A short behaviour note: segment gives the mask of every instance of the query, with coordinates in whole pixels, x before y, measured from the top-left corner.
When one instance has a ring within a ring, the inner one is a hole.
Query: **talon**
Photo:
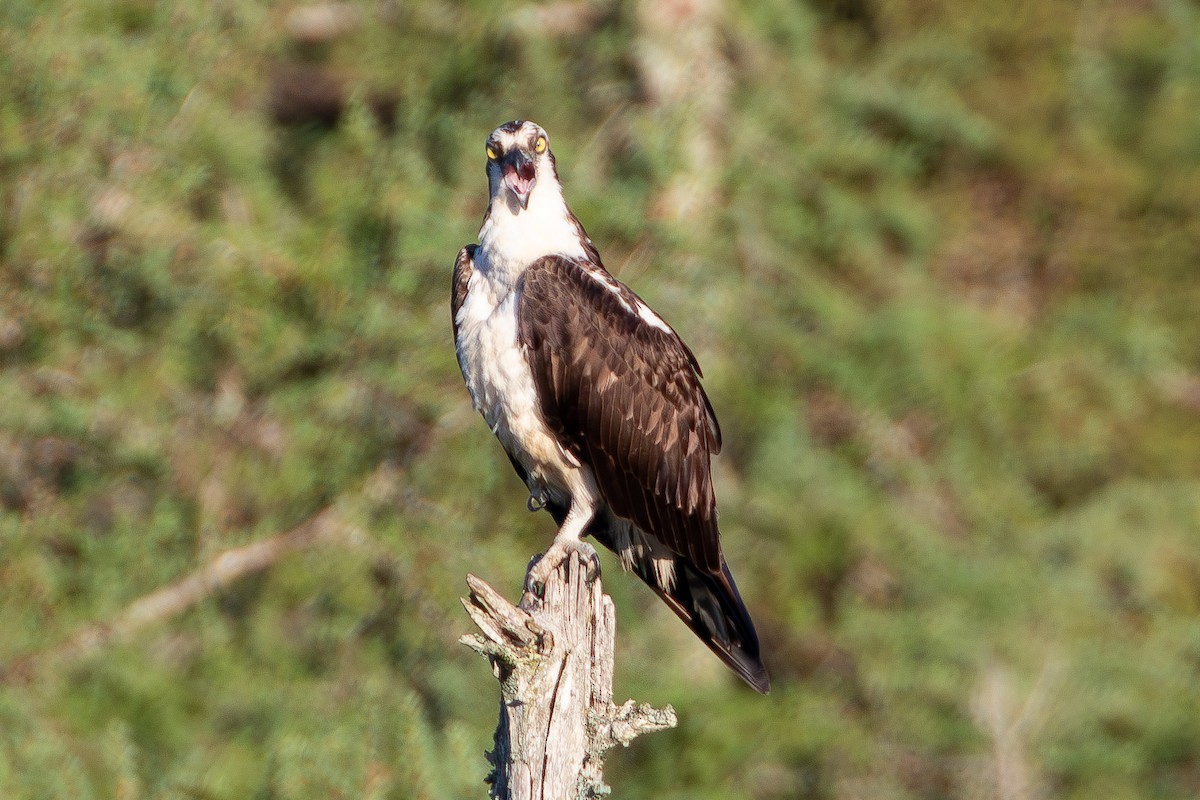
[[[525,591],[540,600],[543,600],[545,595],[545,582],[538,579],[531,575],[526,582]]]
[[[589,583],[594,582],[600,573],[599,560],[595,550],[588,544],[577,539],[565,538],[556,538],[543,555],[529,568],[526,581],[527,591],[544,600],[545,586],[552,573],[565,565],[571,557],[578,555],[585,565],[585,580]]]
[[[585,579],[588,584],[595,582],[601,575],[601,567],[599,558],[597,553],[593,550],[586,559],[586,574]]]

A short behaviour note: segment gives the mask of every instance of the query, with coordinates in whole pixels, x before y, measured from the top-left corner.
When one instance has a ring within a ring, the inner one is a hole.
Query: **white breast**
[[[507,281],[514,285],[520,273],[540,258],[550,254],[576,258],[586,258],[586,253],[577,231],[573,225],[559,185],[547,180],[539,180],[532,191],[527,209],[514,213],[505,202],[493,201],[479,234],[480,250],[476,256],[497,281]]]
[[[457,318],[459,336],[456,344],[467,385],[475,406],[508,452],[527,470],[531,493],[545,487],[563,502],[570,497],[573,487],[581,478],[579,461],[561,448],[542,420],[531,371],[517,339],[518,292],[477,264],[469,282],[467,296]]]

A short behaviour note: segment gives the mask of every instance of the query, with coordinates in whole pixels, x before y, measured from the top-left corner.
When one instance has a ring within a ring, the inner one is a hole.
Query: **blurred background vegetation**
[[[524,491],[460,385],[446,307],[453,256],[475,236],[485,205],[483,138],[503,120],[531,117],[549,130],[570,201],[615,273],[634,286],[696,347],[728,444],[716,467],[726,552],[761,630],[775,691],[763,699],[743,687],[638,583],[603,561],[619,615],[617,695],[677,707],[682,724],[613,756],[608,776],[618,796],[636,798],[1186,798],[1200,794],[1200,7],[1192,0],[638,0],[379,0],[312,6],[244,0],[5,0],[0,10],[0,796],[7,798],[449,798],[482,797],[497,691],[485,664],[455,641],[469,626],[457,603],[468,570],[516,594],[528,557],[551,539],[551,520],[525,512]],[[284,535],[324,511],[346,535],[319,537],[174,611],[138,617],[129,604],[202,569],[224,551]]]

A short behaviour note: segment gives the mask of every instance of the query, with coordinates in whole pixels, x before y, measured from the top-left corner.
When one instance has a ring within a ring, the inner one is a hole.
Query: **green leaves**
[[[289,529],[334,502],[365,532],[358,544],[291,556],[128,642],[0,686],[0,794],[6,797],[461,797],[478,795],[494,718],[491,679],[458,644],[461,578],[470,569],[515,590],[529,555],[550,541],[551,520],[525,512],[524,491],[464,393],[453,354],[446,298],[453,255],[474,236],[486,202],[482,141],[496,123],[526,115],[548,127],[569,201],[606,258],[696,349],[726,437],[716,476],[726,554],[761,630],[776,689],[765,704],[740,689],[649,595],[607,560],[606,586],[619,605],[618,675],[628,694],[677,706],[682,728],[616,757],[611,782],[631,797],[942,797],[997,790],[997,724],[1029,711],[1011,744],[1032,792],[1052,797],[1191,797],[1200,735],[1194,720],[1198,538],[1200,282],[1197,14],[1184,1],[1097,8],[1070,3],[744,3],[720,7],[713,36],[654,35],[649,1],[585,14],[570,33],[521,4],[356,4],[343,31],[322,41],[294,41],[286,8],[246,0],[201,4],[16,2],[0,9],[0,559],[0,665],[50,648],[233,547]],[[703,49],[691,77],[716,76],[707,95],[657,93],[649,43]],[[279,66],[309,77],[309,117],[278,113]]]

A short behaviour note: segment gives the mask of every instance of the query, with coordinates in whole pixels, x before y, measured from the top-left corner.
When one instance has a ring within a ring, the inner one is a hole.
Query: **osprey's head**
[[[492,202],[506,202],[515,214],[518,205],[521,210],[528,208],[530,196],[539,179],[544,181],[556,179],[553,157],[548,146],[548,135],[542,127],[530,121],[515,120],[500,126],[491,133],[486,142],[487,170]]]

